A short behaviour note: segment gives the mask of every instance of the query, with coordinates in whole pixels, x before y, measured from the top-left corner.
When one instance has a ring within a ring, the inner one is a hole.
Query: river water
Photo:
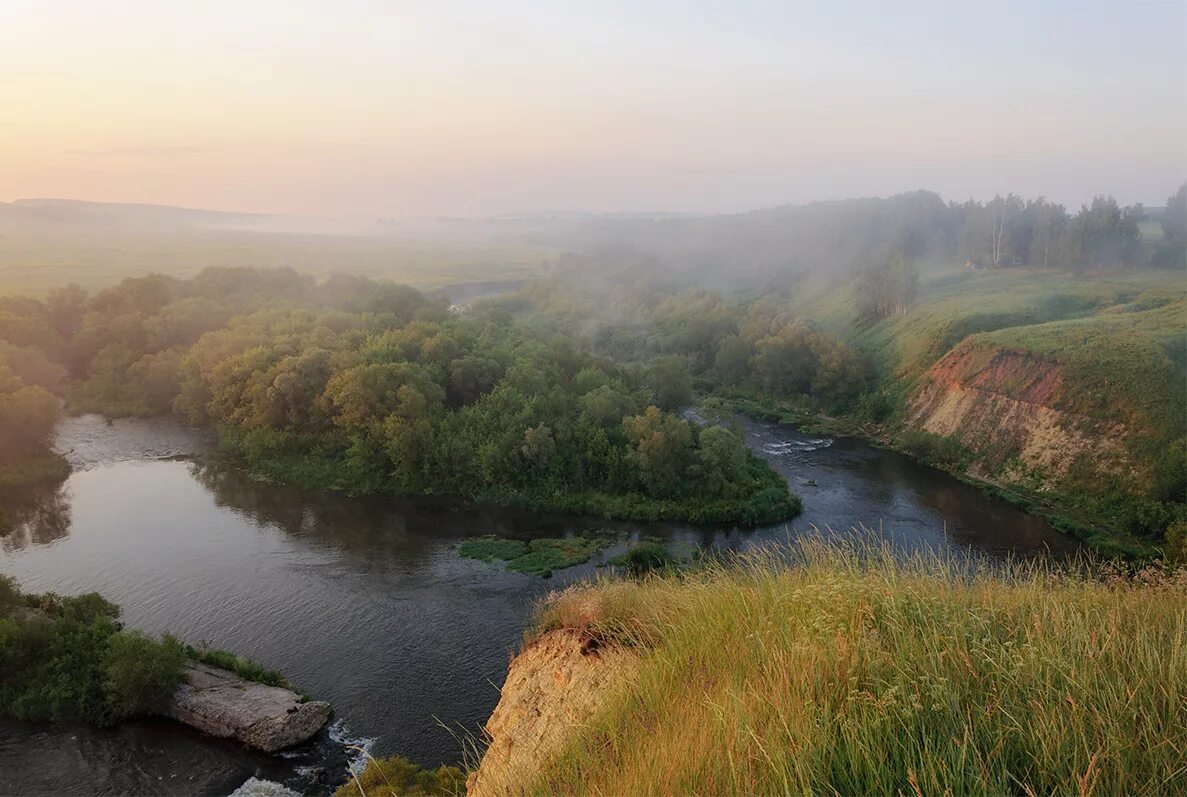
[[[398,753],[425,765],[462,762],[498,698],[498,690],[536,602],[544,594],[595,573],[597,561],[539,578],[457,556],[456,544],[472,535],[559,536],[587,529],[614,528],[635,539],[645,534],[705,547],[741,548],[807,531],[866,526],[904,549],[954,547],[992,554],[1068,554],[1076,545],[1043,522],[944,474],[858,440],[809,436],[785,426],[743,421],[749,447],[772,463],[804,499],[805,512],[791,523],[757,529],[701,528],[678,524],[635,524],[435,501],[357,498],[266,484],[247,477],[202,435],[170,419],[104,421],[94,415],[62,421],[56,443],[75,469],[60,489],[2,496],[16,529],[0,539],[0,573],[14,576],[25,591],[98,592],[122,606],[127,626],[239,652],[276,669],[335,709],[336,722],[312,743],[279,756],[263,756],[162,720],[136,721],[105,732],[83,727],[36,727],[0,720],[0,793],[227,794],[251,777],[280,782],[301,793],[325,794],[361,746],[379,755]]]

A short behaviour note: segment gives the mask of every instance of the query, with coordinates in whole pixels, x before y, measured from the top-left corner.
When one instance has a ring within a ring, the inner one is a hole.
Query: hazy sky
[[[468,215],[545,209],[727,211],[781,203],[931,188],[949,198],[986,197],[998,192],[1041,193],[1074,205],[1101,191],[1127,201],[1161,202],[1187,175],[1187,0],[1167,2],[708,2],[533,2],[399,2],[395,0],[142,0],[0,0],[0,197],[53,196],[335,216]]]

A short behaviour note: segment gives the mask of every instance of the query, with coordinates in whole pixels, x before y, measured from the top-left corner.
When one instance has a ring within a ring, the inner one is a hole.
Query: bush
[[[947,470],[960,470],[968,460],[968,452],[957,440],[919,430],[910,430],[902,433],[897,441],[899,447],[912,456],[927,464]]]
[[[107,701],[114,717],[122,717],[158,711],[169,698],[179,682],[186,657],[183,645],[174,637],[166,634],[159,642],[138,631],[121,631],[110,638],[103,659],[103,667],[105,674],[104,689]]]
[[[75,597],[44,595],[22,595],[9,578],[0,582],[0,714],[34,721],[62,721],[83,720],[102,725],[157,709],[179,683],[184,657],[180,643],[169,636],[159,642],[138,632],[122,630],[118,622],[119,608],[94,593]]]
[[[465,794],[465,773],[456,767],[442,766],[435,769],[425,769],[400,756],[371,760],[362,774],[352,778],[334,792],[334,797],[460,797]]]
[[[669,553],[666,546],[662,541],[654,540],[646,540],[631,545],[626,553],[611,560],[608,564],[625,567],[630,575],[638,577],[664,568],[676,561]]]

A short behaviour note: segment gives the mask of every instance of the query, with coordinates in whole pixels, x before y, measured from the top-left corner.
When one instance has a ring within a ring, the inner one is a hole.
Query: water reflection
[[[61,539],[68,534],[72,522],[70,497],[65,484],[50,488],[31,489],[6,493],[0,500],[12,526],[9,532],[0,536],[0,551],[18,551],[30,545],[48,545]]]

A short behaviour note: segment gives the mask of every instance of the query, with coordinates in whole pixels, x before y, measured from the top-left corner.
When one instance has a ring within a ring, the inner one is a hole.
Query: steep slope
[[[575,737],[611,691],[622,684],[636,657],[620,647],[601,648],[585,630],[573,628],[563,628],[546,633],[526,646],[515,659],[502,689],[500,701],[485,728],[490,743],[477,770],[467,780],[467,794],[471,797],[491,797],[516,792],[535,776],[540,762],[556,755]]]
[[[1187,742],[1183,695],[1187,693],[1186,572],[1145,571],[1138,577],[1086,577],[1016,567],[1004,572],[949,559],[897,560],[883,550],[806,542],[693,575],[587,585],[556,595],[541,614],[545,635],[514,660],[492,723],[493,746],[472,781],[470,795],[541,794],[657,795],[666,794],[1187,794],[1181,752]],[[580,640],[591,633],[603,642],[596,655],[582,655]],[[598,669],[621,669],[599,685]]]
[[[1183,408],[1187,403],[1184,355],[1187,350],[1187,301],[1160,302],[1149,308],[1137,303],[1113,307],[1092,316],[1038,324],[1014,326],[966,338],[936,362],[909,393],[906,427],[948,437],[958,442],[972,454],[970,473],[1043,491],[1123,492],[1139,497],[1163,500],[1172,497],[1176,452],[1185,430]]]
[[[1136,461],[1122,442],[1136,431],[1118,419],[1100,420],[1055,408],[1065,389],[1064,368],[1058,363],[1023,351],[978,346],[968,339],[942,358],[928,373],[921,389],[911,398],[907,427],[954,439],[975,455],[968,472],[978,477],[1011,481],[1027,480],[1040,489],[1051,489],[1069,482],[1069,475],[1085,467],[1132,487],[1149,467]]]

